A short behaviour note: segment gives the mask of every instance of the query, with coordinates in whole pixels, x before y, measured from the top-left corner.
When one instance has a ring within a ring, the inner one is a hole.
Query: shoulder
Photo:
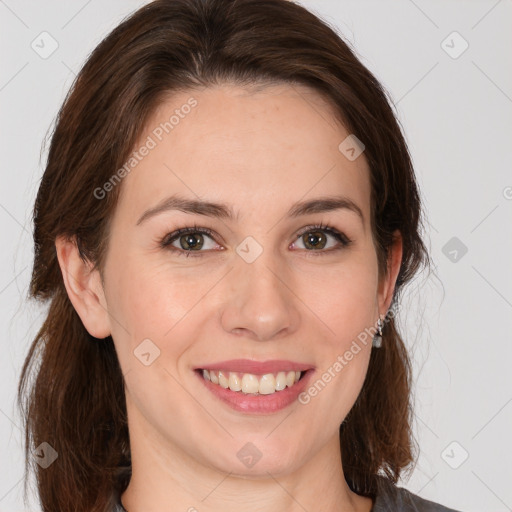
[[[455,510],[422,498],[402,487],[398,487],[386,478],[379,477],[378,489],[375,498],[374,505],[370,512],[460,512]]]

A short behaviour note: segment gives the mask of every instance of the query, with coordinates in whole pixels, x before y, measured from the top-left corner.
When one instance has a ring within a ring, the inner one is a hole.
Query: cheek
[[[113,320],[111,326],[121,366],[125,374],[129,372],[133,379],[151,379],[142,385],[171,390],[174,381],[167,372],[157,371],[165,368],[174,374],[181,359],[194,344],[192,340],[199,340],[205,337],[205,324],[218,313],[219,303],[212,303],[212,291],[219,279],[218,273],[175,266],[166,261],[153,264],[148,263],[149,258],[136,258],[132,256],[116,267],[113,273],[115,277],[111,282]],[[140,358],[144,354],[150,352],[149,359],[156,358],[149,368],[158,373],[146,371]]]
[[[303,403],[311,404],[311,429],[326,429],[330,431],[337,429],[352,407],[363,385],[371,355],[373,331],[369,330],[375,324],[376,292],[377,282],[371,266],[363,265],[349,265],[343,270],[339,270],[321,281],[328,287],[328,292],[318,290],[309,294],[308,304],[319,320],[315,323],[321,326],[322,335],[315,336],[315,354],[319,363],[315,377],[303,396]],[[329,418],[313,412],[330,410]]]
[[[345,345],[357,337],[360,332],[374,324],[377,320],[376,311],[378,283],[376,260],[371,253],[357,252],[338,265],[330,267],[318,268],[307,276],[299,275],[296,280],[298,290],[297,294],[314,315],[325,334],[324,339],[340,349]]]
[[[152,265],[148,264],[148,258],[129,257],[115,267],[112,291],[112,295],[116,313],[122,318],[133,337],[147,337],[151,335],[160,338],[193,308],[198,299],[207,289],[207,283],[190,273],[186,274],[178,271],[173,271],[171,266],[167,263]]]

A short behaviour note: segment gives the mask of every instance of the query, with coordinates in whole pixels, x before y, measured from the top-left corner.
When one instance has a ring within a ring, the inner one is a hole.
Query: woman
[[[409,359],[395,322],[401,289],[429,259],[421,234],[421,203],[407,146],[382,87],[333,30],[304,8],[286,0],[156,0],[130,16],[98,46],[80,72],[60,112],[34,210],[35,259],[31,284],[32,297],[49,301],[48,315],[30,350],[20,380],[19,401],[25,415],[27,466],[35,466],[41,504],[44,511],[260,510],[449,511],[394,485],[414,461],[411,415]]]

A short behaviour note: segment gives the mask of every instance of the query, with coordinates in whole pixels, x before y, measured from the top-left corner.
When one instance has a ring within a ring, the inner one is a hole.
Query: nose
[[[301,318],[297,306],[297,298],[293,291],[293,279],[289,272],[285,272],[283,266],[272,265],[271,258],[265,256],[265,250],[256,261],[249,263],[240,258],[235,264],[235,268],[227,275],[228,283],[221,313],[221,321],[223,329],[229,333],[260,341],[265,341],[290,335],[297,330]]]

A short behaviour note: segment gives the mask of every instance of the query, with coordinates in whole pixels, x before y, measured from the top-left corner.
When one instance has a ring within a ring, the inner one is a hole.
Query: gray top
[[[422,498],[404,488],[396,486],[384,477],[380,477],[379,490],[375,498],[374,505],[370,512],[460,512],[455,510]],[[127,512],[122,506],[119,497],[117,497],[112,512]]]
[[[460,512],[455,510],[422,498],[404,488],[396,486],[386,478],[380,477],[379,491],[376,497],[374,505],[370,512]]]

